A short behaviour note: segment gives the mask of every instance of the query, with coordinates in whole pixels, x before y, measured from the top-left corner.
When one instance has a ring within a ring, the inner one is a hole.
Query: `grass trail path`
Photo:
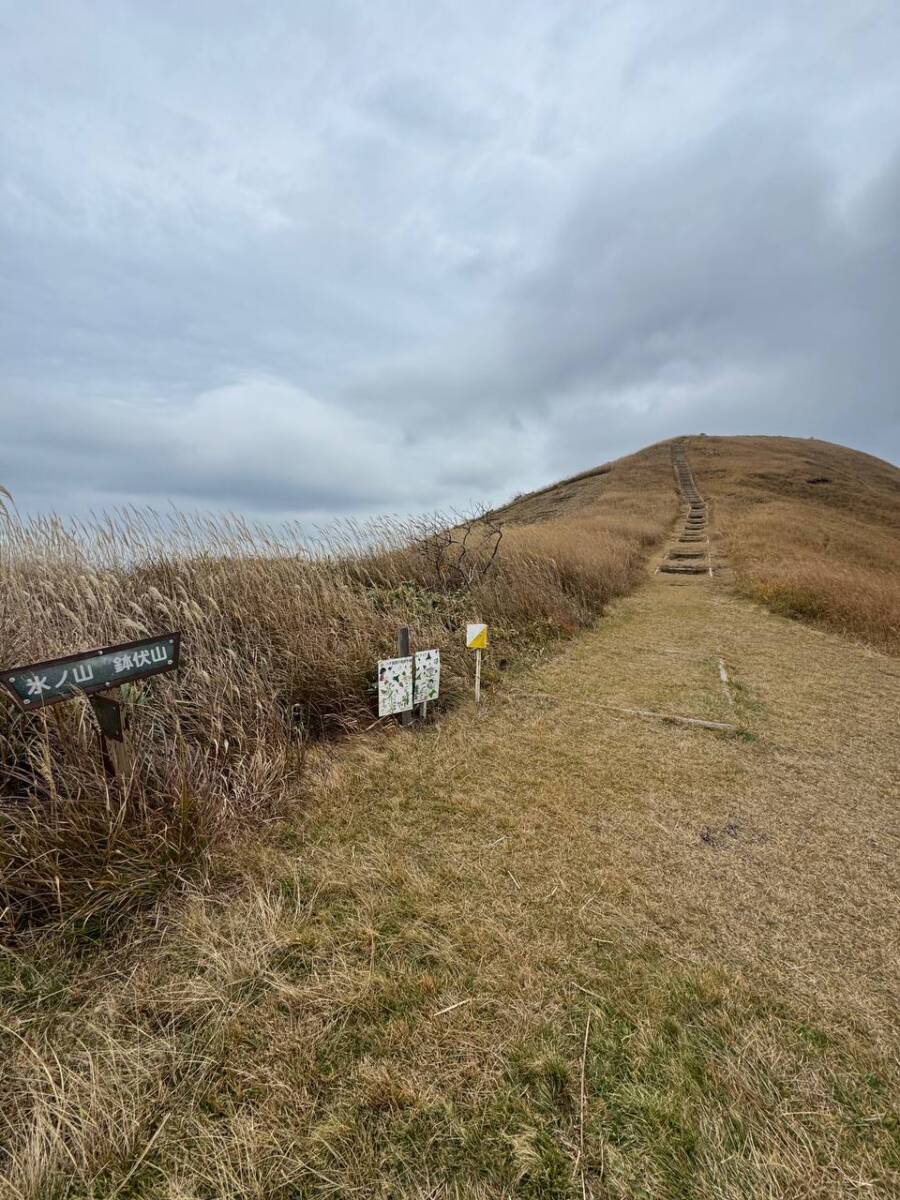
[[[897,907],[900,670],[896,661],[777,617],[730,595],[726,580],[656,576],[558,657],[509,679],[505,688],[425,731],[360,746],[338,760],[297,841],[304,926],[296,950],[277,962],[318,1013],[277,1017],[266,1038],[273,1054],[244,1067],[272,1101],[274,1079],[303,1079],[287,1119],[306,1161],[339,1188],[386,1196],[812,1196],[890,1194],[898,1181],[896,1041],[898,1028]],[[637,708],[737,724],[738,736],[623,714],[616,708]],[[248,1030],[259,1039],[258,1012]]]
[[[171,1021],[204,1065],[162,1098],[152,1123],[137,1126],[92,1195],[105,1195],[131,1171],[124,1194],[136,1196],[621,1197],[889,1197],[900,1187],[897,920],[900,670],[896,660],[782,619],[733,596],[725,573],[714,578],[654,575],[589,633],[543,664],[510,674],[503,687],[424,730],[361,741],[322,766],[306,815],[261,854],[252,883],[226,902],[198,898],[178,931],[117,997],[91,1003],[154,1030]],[[736,724],[736,735],[623,714],[626,707]]]
[[[895,660],[769,614],[732,596],[719,581],[656,577],[639,594],[621,603],[601,627],[515,688],[502,709],[479,714],[478,734],[489,749],[464,771],[468,784],[482,777],[488,802],[520,803],[523,829],[503,845],[510,858],[538,836],[544,840],[533,885],[554,872],[583,879],[584,904],[596,885],[614,925],[644,931],[681,957],[729,965],[884,1031],[897,1013],[897,893],[900,841],[900,669]],[[739,725],[738,736],[629,716],[616,709],[641,709]],[[618,897],[604,896],[603,881],[614,881]]]
[[[898,865],[900,854],[900,668],[896,660],[786,620],[734,597],[717,580],[655,577],[637,595],[620,602],[600,626],[546,664],[510,682],[509,688],[424,734],[391,742],[372,769],[354,777],[352,812],[344,810],[355,836],[367,842],[372,792],[391,809],[389,828],[370,827],[374,855],[397,834],[400,857],[423,855],[422,869],[455,863],[466,905],[509,906],[510,928],[552,912],[595,935],[599,928],[653,939],[678,961],[727,965],[760,985],[785,990],[832,1018],[889,1040],[898,1032]],[[629,708],[737,724],[737,735],[628,715]]]

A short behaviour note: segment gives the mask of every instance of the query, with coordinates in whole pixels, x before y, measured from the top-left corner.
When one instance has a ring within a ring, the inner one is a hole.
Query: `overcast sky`
[[[129,502],[233,509],[275,518],[418,510],[503,498],[684,431],[811,434],[900,460],[900,3],[896,0],[626,0],[515,0],[0,0],[0,477],[24,509],[75,512]]]

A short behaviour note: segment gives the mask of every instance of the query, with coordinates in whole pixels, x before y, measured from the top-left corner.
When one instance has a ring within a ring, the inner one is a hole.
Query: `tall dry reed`
[[[475,523],[461,569],[459,543],[439,549],[449,525],[437,520],[345,525],[308,543],[295,528],[274,531],[233,517],[195,517],[130,509],[92,522],[66,523],[54,518],[6,525],[0,551],[0,663],[8,667],[176,629],[183,633],[181,670],[120,689],[129,724],[132,768],[121,782],[109,781],[101,763],[95,719],[87,701],[75,701],[24,715],[4,702],[0,741],[0,932],[16,937],[31,926],[60,921],[83,937],[99,936],[182,880],[204,878],[215,842],[281,809],[294,784],[308,739],[334,736],[372,724],[375,661],[393,653],[397,626],[411,625],[416,647],[442,650],[442,700],[451,703],[463,688],[470,667],[460,632],[468,619],[490,621],[495,662],[573,632],[594,620],[609,600],[634,586],[647,546],[659,537],[673,504],[662,458],[661,492],[642,515],[572,516],[505,530],[497,553],[491,526]]]

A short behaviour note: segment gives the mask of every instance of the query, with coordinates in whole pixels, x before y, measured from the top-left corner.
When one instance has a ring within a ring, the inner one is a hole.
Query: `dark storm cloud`
[[[587,191],[559,241],[552,260],[515,294],[510,338],[521,350],[520,371],[539,397],[575,397],[584,412],[619,414],[619,427],[674,432],[683,427],[818,434],[900,454],[900,340],[893,334],[900,297],[900,158],[844,210],[838,208],[836,179],[799,129],[769,120],[729,121],[698,147],[610,188],[601,178]],[[580,432],[566,420],[555,421],[560,445],[578,446]]]
[[[133,498],[316,516],[431,507],[505,495],[681,431],[812,433],[898,458],[900,273],[900,12],[893,3],[705,5],[464,4],[306,5],[35,3],[0,3],[0,402],[4,424],[0,476],[24,507],[72,509]]]
[[[803,435],[810,431],[898,456],[900,340],[893,334],[900,297],[900,158],[896,158],[844,211],[838,205],[837,180],[800,128],[765,117],[734,119],[682,152],[611,181],[605,173],[588,182],[545,262],[504,296],[495,342],[469,372],[444,371],[434,385],[437,363],[403,364],[381,377],[387,395],[399,396],[424,419],[430,399],[452,421],[463,411],[528,415],[543,426],[557,467],[602,456],[606,443],[651,440],[687,429],[776,431]],[[376,393],[380,382],[373,377],[357,385],[359,395]]]

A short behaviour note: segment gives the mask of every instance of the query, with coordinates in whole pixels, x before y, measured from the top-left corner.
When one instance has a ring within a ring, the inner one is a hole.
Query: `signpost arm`
[[[398,629],[396,636],[397,657],[410,657],[410,630],[408,626],[404,626]],[[405,711],[400,714],[400,722],[402,726],[409,726],[412,722],[413,716],[411,711]],[[413,673],[413,696],[414,694],[415,678]],[[414,660],[413,662],[413,672],[414,670]]]
[[[130,758],[125,736],[125,716],[121,701],[117,698],[95,694],[88,698],[98,722],[102,762],[107,775],[116,779],[120,786],[125,786],[130,767]]]
[[[126,740],[126,713],[118,696],[101,694],[113,692],[122,684],[176,670],[179,666],[181,639],[179,630],[162,635],[73,654],[0,672],[0,686],[22,712],[41,712],[49,706],[83,697],[90,703],[98,726],[102,766],[108,778],[115,777],[123,793],[133,774],[133,758]]]

